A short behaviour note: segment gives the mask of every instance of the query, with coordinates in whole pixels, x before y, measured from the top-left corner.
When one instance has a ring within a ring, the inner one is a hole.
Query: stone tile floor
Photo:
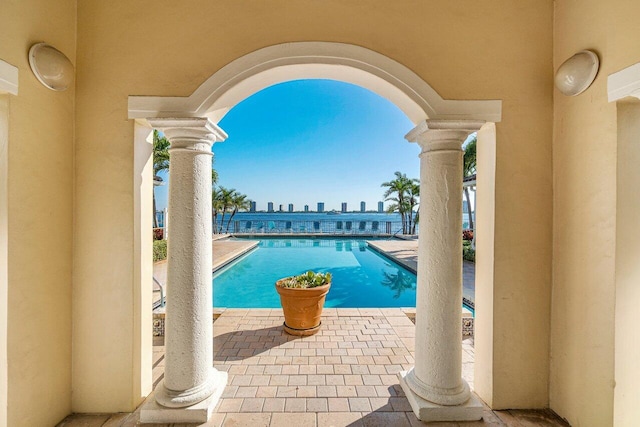
[[[414,326],[401,309],[324,309],[322,330],[314,336],[302,338],[292,337],[282,331],[282,310],[227,310],[214,322],[214,363],[216,367],[229,373],[229,382],[211,420],[202,426],[295,427],[363,426],[412,427],[421,425],[440,426],[513,426],[517,427],[566,425],[549,411],[495,411],[485,408],[482,421],[466,423],[422,423],[415,417],[398,383],[397,372],[411,368],[414,361]],[[130,414],[100,415],[71,415],[58,426],[138,426],[138,412]],[[473,340],[463,340],[463,376],[473,388]],[[155,387],[162,377],[164,366],[164,345],[158,341],[154,347],[153,378]]]

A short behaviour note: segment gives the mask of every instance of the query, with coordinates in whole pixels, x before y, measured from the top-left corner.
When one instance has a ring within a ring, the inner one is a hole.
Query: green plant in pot
[[[325,299],[331,285],[331,274],[309,271],[300,275],[281,279],[276,282],[276,289],[279,294],[285,318],[284,327],[285,332],[297,336],[308,336],[317,333],[321,325],[320,320]]]

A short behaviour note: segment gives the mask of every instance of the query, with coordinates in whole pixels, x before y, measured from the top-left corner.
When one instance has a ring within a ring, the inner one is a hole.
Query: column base
[[[482,419],[483,405],[473,392],[467,401],[462,404],[454,406],[447,406],[439,405],[424,399],[415,393],[409,386],[405,378],[409,371],[403,371],[397,374],[401,386],[417,418],[424,422],[464,421],[476,421]]]
[[[227,372],[217,370],[213,369],[211,380],[215,386],[213,392],[210,396],[196,404],[190,406],[179,408],[171,408],[163,406],[156,402],[156,394],[162,391],[158,386],[151,395],[146,400],[141,409],[140,418],[140,423],[204,423],[208,421],[212,414],[215,407],[218,403],[227,383],[228,377]]]

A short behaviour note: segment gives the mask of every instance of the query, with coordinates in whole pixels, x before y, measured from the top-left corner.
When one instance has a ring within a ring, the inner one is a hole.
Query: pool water
[[[280,308],[280,300],[275,288],[275,282],[280,278],[300,274],[309,270],[320,272],[330,272],[332,276],[332,284],[325,303],[325,307],[337,308],[406,307],[416,307],[416,276],[408,270],[369,248],[364,240],[345,238],[275,238],[261,240],[257,249],[225,268],[215,273],[213,282],[214,294],[213,303],[215,307],[238,308]]]

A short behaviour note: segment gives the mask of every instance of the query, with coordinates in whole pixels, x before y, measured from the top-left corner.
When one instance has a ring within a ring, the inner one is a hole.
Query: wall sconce
[[[584,50],[577,53],[565,61],[557,70],[555,76],[555,84],[559,91],[568,96],[575,96],[586,90],[593,82],[597,74],[599,67],[599,60],[597,55],[593,52],[589,50]]]
[[[72,63],[64,54],[53,47],[45,43],[37,43],[32,46],[29,51],[29,63],[32,71],[38,80],[46,87],[52,90],[59,91],[63,91],[67,89],[73,80],[74,75],[74,71]]]

